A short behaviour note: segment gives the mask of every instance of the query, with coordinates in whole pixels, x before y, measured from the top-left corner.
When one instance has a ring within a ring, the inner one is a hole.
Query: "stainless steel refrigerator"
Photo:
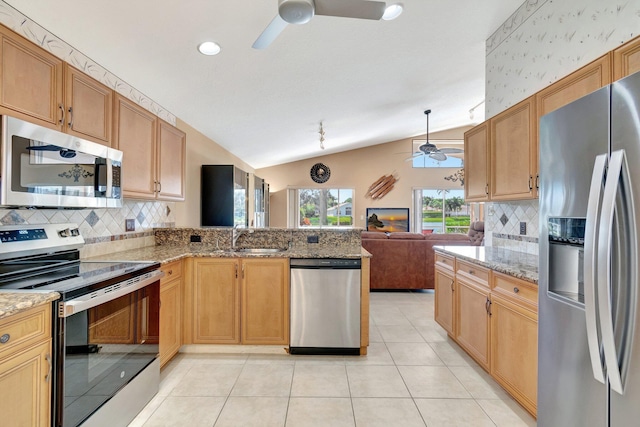
[[[639,252],[636,220],[640,215],[640,74],[635,74],[586,96],[541,118],[540,126],[540,222],[538,393],[538,425],[543,427],[570,426],[640,426],[640,329],[638,277]]]

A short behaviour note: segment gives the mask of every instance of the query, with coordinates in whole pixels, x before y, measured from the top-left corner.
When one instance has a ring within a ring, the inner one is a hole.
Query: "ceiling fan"
[[[269,46],[285,28],[289,23],[294,24],[303,24],[309,22],[314,15],[320,15],[375,20],[379,20],[383,17],[386,7],[386,3],[378,1],[358,0],[278,0],[278,13],[275,17],[254,43],[252,47],[256,49],[263,49]]]
[[[436,145],[429,142],[429,115],[431,112],[431,110],[425,110],[424,113],[427,117],[427,127],[426,142],[418,147],[419,151],[415,153],[405,161],[411,161],[419,157],[423,156],[427,156],[437,161],[443,161],[447,159],[447,154],[463,153],[465,151],[463,149],[455,148],[443,148],[439,149]]]

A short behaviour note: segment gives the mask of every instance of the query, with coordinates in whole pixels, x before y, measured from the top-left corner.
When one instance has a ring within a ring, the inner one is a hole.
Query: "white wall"
[[[504,110],[640,34],[640,0],[527,0],[487,41],[486,70],[486,117],[489,118]],[[524,202],[488,203],[485,210],[486,245],[503,246],[531,253],[537,253],[539,217],[537,200]],[[520,221],[527,223],[527,234],[523,237],[518,235]]]

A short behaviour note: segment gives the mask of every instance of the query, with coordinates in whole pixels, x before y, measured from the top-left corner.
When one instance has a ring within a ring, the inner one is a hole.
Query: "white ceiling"
[[[121,0],[99,1],[63,0],[4,0],[9,4],[109,70],[255,168],[259,168],[424,134],[426,130],[425,108],[431,108],[430,132],[482,122],[484,105],[477,108],[474,120],[470,119],[469,110],[484,99],[484,79],[485,41],[521,4],[523,0],[399,0],[405,5],[405,12],[395,21],[375,21],[317,16],[305,25],[289,25],[270,47],[264,50],[251,49],[251,45],[277,12],[277,0]],[[223,47],[219,56],[207,57],[197,53],[196,46],[204,40],[214,40]],[[318,130],[322,119],[325,131],[325,150],[320,150]]]

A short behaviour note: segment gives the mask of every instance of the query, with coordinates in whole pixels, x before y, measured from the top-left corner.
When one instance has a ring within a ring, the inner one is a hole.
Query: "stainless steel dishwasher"
[[[336,354],[359,355],[360,347],[361,259],[328,259],[290,259],[291,288],[290,354]]]

